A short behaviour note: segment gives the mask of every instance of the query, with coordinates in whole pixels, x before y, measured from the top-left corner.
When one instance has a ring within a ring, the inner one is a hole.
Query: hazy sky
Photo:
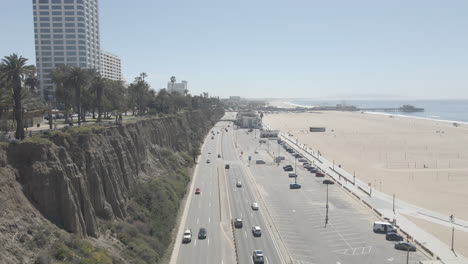
[[[125,79],[130,81],[142,71],[149,75],[148,79],[154,89],[164,88],[171,75],[188,81],[190,93],[197,94],[205,91],[218,96],[240,95],[246,97],[308,97],[312,98],[334,96],[345,99],[349,95],[373,94],[402,95],[414,98],[468,98],[468,0],[368,0],[304,1],[284,0],[188,0],[184,1],[136,0],[100,0],[101,48],[121,56]],[[34,44],[31,0],[0,0],[0,57],[15,52],[29,58],[34,63]]]

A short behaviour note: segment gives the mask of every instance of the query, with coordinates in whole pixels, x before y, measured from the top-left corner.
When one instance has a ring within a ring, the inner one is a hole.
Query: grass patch
[[[53,143],[49,140],[49,139],[41,137],[34,136],[32,137],[27,137],[23,140],[19,142],[24,143],[42,144],[46,144],[49,145]]]
[[[75,238],[77,237],[72,237],[64,241],[58,241],[52,246],[51,253],[52,257],[59,263],[66,263],[89,264],[112,264],[117,263],[111,256],[107,250],[100,248],[96,247],[90,242],[86,240]]]

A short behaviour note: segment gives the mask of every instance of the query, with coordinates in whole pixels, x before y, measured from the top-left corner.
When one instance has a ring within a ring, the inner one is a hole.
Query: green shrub
[[[75,255],[75,254],[69,247],[65,245],[60,242],[58,242],[54,245],[53,250],[53,255],[56,260],[63,261],[68,260],[74,257]]]

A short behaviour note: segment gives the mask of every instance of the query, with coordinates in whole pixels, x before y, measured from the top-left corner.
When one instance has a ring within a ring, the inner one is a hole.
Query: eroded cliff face
[[[98,218],[107,220],[122,219],[127,215],[126,204],[131,187],[146,180],[164,176],[165,169],[168,165],[162,155],[168,150],[176,152],[190,151],[194,144],[200,143],[206,134],[224,113],[218,109],[185,113],[166,117],[151,119],[105,129],[95,133],[88,133],[75,136],[56,136],[51,138],[52,144],[40,144],[26,143],[0,146],[0,208],[0,232],[9,228],[1,225],[7,222],[6,215],[25,215],[37,219],[36,224],[40,226],[46,222],[43,217],[60,228],[84,237],[88,236],[97,237],[101,234],[98,224]],[[23,232],[17,228],[12,233]],[[11,237],[3,234],[5,239]],[[11,220],[12,224],[19,221]],[[15,210],[22,212],[15,214]]]

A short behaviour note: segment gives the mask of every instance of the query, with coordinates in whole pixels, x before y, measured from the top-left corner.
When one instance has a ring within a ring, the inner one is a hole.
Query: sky
[[[122,58],[122,70],[126,80],[130,82],[143,71],[149,74],[147,80],[155,90],[166,87],[171,75],[176,76],[178,81],[187,79],[192,95],[207,92],[211,95],[223,97],[234,95],[251,98],[323,98],[352,99],[369,96],[385,98],[398,97],[413,99],[468,99],[468,1],[464,0],[326,0],[173,0],[169,1],[153,0],[100,0],[100,15],[101,49],[117,54]],[[16,52],[35,63],[32,9],[32,0],[0,0],[0,57]]]

